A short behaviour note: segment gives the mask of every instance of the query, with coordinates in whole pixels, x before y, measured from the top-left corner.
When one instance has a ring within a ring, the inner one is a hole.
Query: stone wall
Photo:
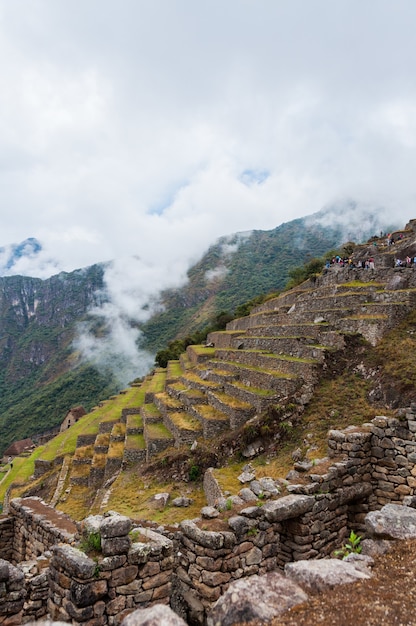
[[[343,544],[350,531],[365,534],[364,520],[367,513],[389,502],[403,503],[414,497],[416,488],[416,405],[399,412],[396,418],[377,417],[364,426],[330,431],[328,441],[329,456],[286,484],[286,494],[276,499],[262,500],[225,511],[219,519],[202,519],[183,522],[173,538],[144,528],[133,528],[131,519],[115,514],[85,520],[85,526],[89,531],[97,529],[101,537],[101,551],[89,557],[74,546],[75,534],[63,528],[70,520],[35,498],[11,500],[9,516],[0,518],[0,558],[7,560],[0,562],[0,589],[14,591],[6,602],[0,592],[0,623],[6,623],[4,616],[8,615],[13,623],[21,623],[15,620],[44,616],[47,612],[50,617],[75,624],[118,625],[126,614],[137,608],[159,603],[170,604],[192,623],[202,623],[211,607],[233,580],[282,568],[289,562],[329,556]],[[208,471],[204,483],[209,503],[213,505],[224,500],[212,473]],[[39,559],[50,549],[52,553],[49,569],[50,584],[46,585],[46,571],[26,564],[28,560]],[[26,570],[23,578],[12,568],[18,564]]]
[[[14,529],[14,517],[3,515],[0,518],[0,558],[11,562],[13,551]]]
[[[92,557],[71,546],[65,545],[54,546],[50,569],[50,592],[48,604],[49,614],[53,620],[68,622],[73,624],[118,625],[126,615],[137,608],[170,603],[172,573],[174,562],[172,541],[148,529],[133,527],[130,518],[118,515],[110,515],[99,520],[92,518],[101,537],[101,552]]]
[[[54,545],[61,542],[74,543],[77,529],[74,523],[67,516],[47,506],[38,498],[17,498],[10,501],[9,514],[14,520],[14,533],[11,554],[11,562],[17,563],[34,559],[48,551]]]

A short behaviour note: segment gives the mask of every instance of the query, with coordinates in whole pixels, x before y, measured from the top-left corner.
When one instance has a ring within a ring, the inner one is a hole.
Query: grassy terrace
[[[224,421],[228,421],[230,419],[226,415],[217,409],[209,405],[197,405],[196,409],[201,416],[205,419],[210,420]]]
[[[194,346],[189,346],[191,347],[193,352],[198,356],[208,356],[206,357],[214,356],[215,352],[216,349],[212,347],[207,347],[203,345],[192,345]]]
[[[124,423],[119,422],[115,424],[114,425],[111,432],[111,437],[116,437],[125,436],[126,426]]]
[[[95,442],[95,446],[108,447],[110,440],[110,433],[101,433],[97,435]]]
[[[85,446],[77,448],[74,454],[73,459],[76,460],[81,460],[85,459],[92,458],[94,454],[94,446],[92,445],[88,445],[90,446]]]
[[[124,441],[112,441],[114,442],[110,442],[110,444],[107,456],[109,457],[107,458],[121,458],[123,457],[124,447]]]
[[[159,368],[152,377],[149,382],[147,388],[147,392],[155,394],[163,391],[165,386],[166,378],[166,369]]]
[[[365,289],[371,287],[383,287],[385,283],[373,281],[368,282],[364,282],[356,280],[357,281],[352,281],[345,283],[340,283],[338,287],[352,288]]]
[[[231,384],[235,387],[240,389],[265,398],[269,397],[273,397],[276,395],[276,391],[274,390],[267,389],[250,386],[245,385],[239,381],[235,381]]]
[[[27,483],[30,477],[34,472],[34,464],[36,459],[40,459],[52,461],[59,456],[75,454],[77,437],[82,434],[98,434],[99,422],[112,421],[120,418],[122,408],[129,406],[139,406],[144,402],[145,389],[144,385],[129,388],[125,392],[114,397],[114,399],[103,402],[101,406],[84,416],[70,428],[61,433],[45,444],[36,448],[29,457],[19,457],[14,460],[13,469],[0,484],[0,501],[3,500],[6,490],[12,482],[23,484]]]
[[[296,357],[288,355],[283,354],[279,354],[264,350],[258,349],[248,349],[244,350],[232,349],[224,348],[226,349],[217,349],[218,355],[219,357],[221,353],[242,354],[252,354],[266,357],[270,357],[274,359],[279,360],[293,362],[300,362],[305,363],[312,364],[316,363],[316,360],[305,357]]]
[[[103,453],[96,453],[93,458],[92,465],[93,466],[90,467],[103,469],[106,465],[107,455]]]
[[[222,392],[215,392],[213,395],[226,405],[236,409],[251,409],[252,405],[235,397],[231,396],[226,393]]]
[[[126,441],[125,448],[128,450],[141,450],[145,449],[146,446],[144,436],[141,434],[130,434],[126,436]]]
[[[142,428],[143,426],[143,419],[141,415],[139,414],[131,414],[127,416],[127,423],[126,421],[127,430],[129,430],[137,428]]]
[[[298,377],[292,374],[285,373],[274,370],[265,369],[258,366],[252,366],[245,364],[241,364],[233,361],[224,360],[212,361],[219,366],[226,364],[230,366],[236,367],[240,370],[247,371],[257,372],[269,375],[274,377],[277,379],[281,379],[294,380]]]
[[[168,410],[171,410],[180,409],[182,406],[181,402],[175,398],[171,397],[166,393],[165,392],[157,394],[156,398],[163,403],[164,407]]]
[[[183,382],[186,384],[187,381],[194,382],[192,383],[197,383],[205,387],[214,389],[218,387],[218,383],[217,383],[210,381],[204,380],[195,372],[187,372],[182,378]]]
[[[167,369],[167,377],[170,378],[179,378],[183,372],[181,365],[179,360],[173,360],[168,362]]]
[[[179,428],[185,430],[194,430],[195,432],[203,430],[201,424],[196,418],[185,412],[174,412],[169,415],[169,417],[174,424]]]
[[[173,441],[173,437],[170,432],[162,422],[158,423],[152,423],[146,425],[146,434],[149,438],[154,439],[165,439]]]
[[[148,403],[143,406],[144,412],[146,417],[151,417],[155,418],[157,417],[161,417],[160,411],[159,410],[155,405],[154,403]]]

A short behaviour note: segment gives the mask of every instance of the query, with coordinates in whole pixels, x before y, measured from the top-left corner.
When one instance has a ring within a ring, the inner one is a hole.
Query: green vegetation
[[[352,529],[351,531],[348,540],[341,549],[335,551],[333,556],[341,557],[345,559],[351,554],[360,554],[362,551],[361,540],[361,536],[356,534]]]

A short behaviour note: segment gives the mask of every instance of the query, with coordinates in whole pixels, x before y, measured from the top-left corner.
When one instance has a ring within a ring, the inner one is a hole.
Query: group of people
[[[370,269],[375,270],[375,265],[374,258],[370,257],[364,260],[365,261],[359,260],[356,263],[351,257],[343,258],[337,255],[330,260],[326,260],[325,268],[328,269],[333,265],[337,265],[341,267],[344,267],[360,269]]]
[[[416,255],[415,257],[405,256],[407,257],[403,260],[402,260],[398,258],[395,259],[395,267],[416,267]]]

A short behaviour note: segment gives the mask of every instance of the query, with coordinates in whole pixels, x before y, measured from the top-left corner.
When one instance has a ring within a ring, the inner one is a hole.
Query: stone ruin
[[[47,619],[88,626],[131,624],[131,615],[138,609],[169,606],[189,624],[212,623],[213,605],[219,606],[228,589],[267,575],[271,581],[282,571],[296,571],[296,564],[328,558],[343,544],[351,529],[365,537],[377,532],[367,520],[386,505],[406,510],[416,502],[416,405],[400,412],[397,418],[377,417],[361,427],[350,427],[342,431],[330,431],[328,439],[329,458],[306,471],[299,482],[288,484],[286,495],[250,502],[234,511],[213,530],[207,529],[204,519],[183,521],[174,533],[160,527],[156,530],[137,525],[127,517],[114,513],[90,517],[79,525],[37,498],[18,498],[11,501],[7,514],[0,517],[0,624],[9,626]],[[83,543],[91,536],[99,537],[100,543],[91,553],[82,551]],[[208,475],[208,497],[219,496],[211,471]]]

